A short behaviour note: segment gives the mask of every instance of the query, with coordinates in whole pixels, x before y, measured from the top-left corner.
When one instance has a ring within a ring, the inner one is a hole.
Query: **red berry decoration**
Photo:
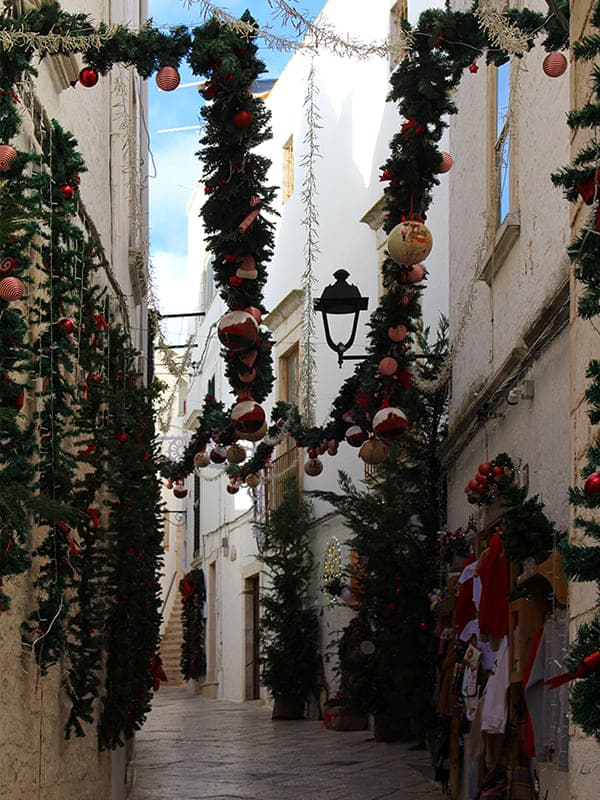
[[[557,52],[550,52],[544,59],[542,65],[543,72],[549,77],[554,78],[563,75],[567,68],[568,64],[567,60],[563,53]]]
[[[440,166],[438,169],[438,174],[443,174],[449,172],[453,165],[453,158],[451,154],[445,151],[441,151],[440,154],[442,157],[442,161]]]
[[[95,69],[88,67],[81,69],[78,78],[79,82],[86,88],[91,88],[97,84],[99,77],[98,73]]]
[[[157,86],[163,91],[167,92],[175,90],[178,86],[180,82],[180,75],[177,69],[171,66],[164,66],[159,69],[155,78]]]
[[[373,433],[377,436],[385,441],[396,441],[401,439],[408,425],[408,419],[401,409],[388,406],[379,410],[375,415],[372,422]]]
[[[10,276],[12,277],[7,277],[0,280],[0,299],[1,299],[7,302],[19,301],[25,292],[25,286],[18,278]]]
[[[218,337],[223,345],[233,352],[240,352],[248,349],[257,343],[258,335],[258,325],[254,317],[244,311],[232,311],[225,314],[219,321],[217,328]],[[246,364],[251,368],[254,364]]]
[[[17,152],[12,146],[8,145],[0,145],[0,172],[5,172],[9,169],[11,164],[17,157]]]
[[[491,473],[493,468],[491,462],[482,462],[478,468],[478,473],[483,476],[487,476]]]
[[[593,472],[587,479],[584,485],[584,492],[587,498],[591,499],[600,492],[600,472]]]
[[[17,267],[17,262],[15,258],[11,256],[7,256],[0,260],[0,273],[7,274]]]
[[[69,335],[73,333],[75,329],[75,323],[70,319],[62,319],[58,324],[65,329],[66,333]]]
[[[127,442],[129,438],[128,434],[125,432],[120,432],[115,435],[115,439],[120,443],[123,444]]]
[[[64,184],[59,187],[59,190],[65,199],[68,201],[72,200],[75,194],[76,190],[72,185],[68,184]]]
[[[233,124],[239,129],[245,129],[249,127],[252,123],[252,117],[251,113],[245,110],[240,110],[233,115],[232,120]]]

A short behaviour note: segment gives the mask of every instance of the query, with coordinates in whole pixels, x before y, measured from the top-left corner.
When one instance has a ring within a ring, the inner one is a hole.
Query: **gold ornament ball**
[[[202,468],[208,466],[211,462],[209,454],[205,451],[200,451],[195,454],[193,459],[195,467]]]
[[[233,444],[227,448],[227,459],[229,463],[234,464],[238,464],[244,461],[246,457],[246,450],[241,446],[237,444]]]
[[[400,264],[413,265],[425,259],[431,251],[433,243],[431,232],[423,223],[415,220],[409,220],[401,223],[393,228],[388,237],[387,248],[391,258]]]
[[[253,473],[246,476],[245,481],[246,485],[251,488],[255,488],[259,486],[261,479],[259,475],[255,473]]]
[[[313,477],[320,475],[323,470],[323,464],[319,458],[315,458],[313,459],[309,459],[304,465],[304,471],[306,475]]]
[[[388,454],[389,450],[388,445],[379,439],[373,437],[364,442],[361,446],[358,455],[367,465],[378,465],[384,462]]]

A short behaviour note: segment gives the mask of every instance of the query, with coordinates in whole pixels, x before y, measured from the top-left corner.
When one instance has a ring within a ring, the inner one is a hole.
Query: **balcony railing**
[[[302,465],[301,458],[302,450],[294,446],[289,449],[273,460],[267,470],[265,485],[265,511],[267,516],[270,511],[278,508],[282,500],[284,486],[287,479],[292,478],[300,485]]]

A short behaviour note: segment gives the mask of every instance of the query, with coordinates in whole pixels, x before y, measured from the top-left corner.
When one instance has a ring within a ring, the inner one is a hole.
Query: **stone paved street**
[[[443,796],[432,780],[428,753],[412,751],[403,743],[375,743],[370,732],[336,732],[322,729],[317,721],[272,722],[268,709],[259,705],[217,701],[194,696],[185,689],[163,688],[154,698],[153,711],[136,741],[136,778],[133,800],[381,800],[440,800]]]

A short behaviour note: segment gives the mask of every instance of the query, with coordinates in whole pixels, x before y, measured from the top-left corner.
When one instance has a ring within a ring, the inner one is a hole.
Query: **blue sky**
[[[186,204],[200,173],[199,161],[194,154],[198,147],[199,131],[160,132],[170,129],[198,125],[200,98],[195,87],[181,88],[169,93],[159,92],[152,77],[149,82],[150,119],[149,125],[152,154],[157,176],[150,178],[150,228],[151,252],[160,309],[163,313],[174,313],[193,310],[195,299],[188,285],[186,256],[187,234]],[[190,6],[182,0],[150,0],[150,15],[155,25],[200,24],[204,21],[200,4]],[[267,0],[215,0],[216,4],[238,16],[248,7],[261,26],[269,25],[275,32],[282,29]],[[260,55],[267,66],[265,77],[278,77],[291,55],[263,48]],[[293,5],[313,19],[325,5],[325,0],[301,0]],[[186,64],[181,66],[181,83],[186,84],[195,80]],[[287,27],[284,34],[293,39],[293,28]]]

